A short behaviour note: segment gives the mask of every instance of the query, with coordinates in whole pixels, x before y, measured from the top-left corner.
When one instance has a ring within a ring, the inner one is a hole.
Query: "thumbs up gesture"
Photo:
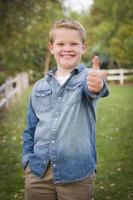
[[[100,61],[98,56],[94,56],[92,60],[92,65],[93,63],[92,68],[94,70],[99,70],[100,69],[99,65]]]
[[[90,72],[88,74],[87,78],[87,82],[88,90],[89,90],[94,93],[99,93],[100,91],[103,87],[103,78],[102,78],[103,76],[99,66],[99,58],[98,56],[94,56],[92,60],[92,68]]]

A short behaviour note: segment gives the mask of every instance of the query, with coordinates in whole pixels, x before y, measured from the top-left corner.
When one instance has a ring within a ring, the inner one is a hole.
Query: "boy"
[[[81,58],[86,49],[85,34],[85,30],[79,22],[71,19],[63,19],[55,23],[51,29],[49,47],[51,54],[53,54],[57,64],[57,68],[50,70],[46,76],[34,85],[28,108],[27,117],[27,127],[24,132],[24,137],[22,161],[23,167],[25,170],[25,200],[90,200],[92,196],[93,182],[95,177],[96,163],[95,125],[96,123],[96,102],[99,97],[108,95],[108,90],[106,84],[98,67],[98,57],[93,58],[93,66],[94,70],[89,70],[80,64]]]

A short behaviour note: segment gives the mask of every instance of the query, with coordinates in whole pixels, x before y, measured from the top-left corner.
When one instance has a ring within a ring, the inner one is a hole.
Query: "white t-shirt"
[[[70,76],[70,74],[63,76],[55,76],[55,77],[58,81],[61,86],[63,85]]]

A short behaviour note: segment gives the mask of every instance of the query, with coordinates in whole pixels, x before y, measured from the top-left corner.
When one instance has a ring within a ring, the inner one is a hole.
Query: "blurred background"
[[[60,18],[69,17],[79,20],[83,24],[87,31],[87,38],[88,50],[82,61],[88,65],[90,58],[94,53],[98,53],[101,59],[102,65],[101,67],[106,69],[111,68],[133,68],[133,58],[133,4],[132,0],[125,0],[123,3],[122,0],[110,0],[112,1],[104,0],[72,0],[74,1],[66,0],[47,0],[49,1],[41,0],[30,0],[26,1],[20,0],[0,0],[0,72],[0,84],[4,81],[7,76],[12,75],[21,71],[26,71],[33,70],[33,72],[37,78],[41,76],[44,71],[47,71],[49,66],[53,66],[55,64],[53,59],[49,58],[49,54],[47,49],[48,39],[48,35],[51,25]]]
[[[91,59],[93,55],[99,55],[101,69],[105,70],[105,76],[109,82],[110,92],[110,97],[100,101],[98,105],[97,122],[97,140],[98,162],[98,169],[95,193],[95,200],[133,200],[133,158],[132,154],[133,150],[133,100],[133,95],[133,0],[72,0],[0,0],[0,94],[0,171],[0,200],[6,200],[23,199],[24,191],[24,177],[20,162],[22,143],[22,133],[25,126],[25,118],[27,103],[32,86],[35,81],[43,77],[51,67],[55,66],[55,62],[48,50],[48,34],[52,24],[57,20],[64,18],[72,18],[81,22],[87,31],[87,41],[88,49],[82,61],[88,68],[91,64]]]

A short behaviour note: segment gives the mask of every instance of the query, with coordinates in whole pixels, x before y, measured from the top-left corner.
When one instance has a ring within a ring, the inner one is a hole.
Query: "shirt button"
[[[53,164],[53,167],[56,167],[56,164]]]

